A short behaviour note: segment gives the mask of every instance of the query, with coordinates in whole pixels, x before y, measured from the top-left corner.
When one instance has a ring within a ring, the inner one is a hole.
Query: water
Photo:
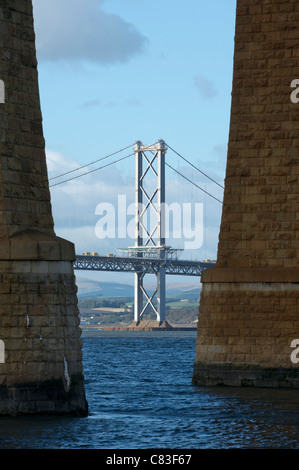
[[[149,449],[153,448],[168,449],[227,449],[232,448],[249,449],[299,449],[299,391],[238,388],[204,388],[193,386],[191,382],[195,350],[195,332],[146,332],[142,333],[100,332],[96,337],[83,337],[84,371],[89,412],[88,418],[41,417],[0,418],[0,449]]]

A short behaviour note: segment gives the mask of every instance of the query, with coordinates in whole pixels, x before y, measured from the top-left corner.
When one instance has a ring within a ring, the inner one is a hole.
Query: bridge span
[[[105,256],[77,255],[74,264],[74,270],[81,270],[103,271],[120,272],[125,272],[155,274],[157,275],[163,267],[166,275],[174,275],[193,276],[200,277],[203,270],[215,265],[213,262],[206,262],[172,259],[129,257],[131,256],[115,256],[111,257]]]

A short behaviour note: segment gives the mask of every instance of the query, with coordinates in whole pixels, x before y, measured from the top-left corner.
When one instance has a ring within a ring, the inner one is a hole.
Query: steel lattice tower
[[[164,141],[160,140],[157,145],[143,146],[139,140],[134,148],[135,158],[135,246],[133,249],[138,257],[158,257],[163,259],[167,259],[167,248],[165,244],[165,161],[166,147]],[[156,276],[157,280],[156,288],[150,296],[146,291],[143,284],[145,273],[139,272],[135,272],[135,291],[134,314],[134,322],[139,323],[149,304],[157,316],[157,322],[162,322],[166,321],[165,308],[165,268],[162,263]],[[155,217],[155,223],[153,227],[148,228],[146,222],[151,210]],[[155,183],[153,188],[149,191],[147,183],[151,175],[153,176]],[[157,295],[157,307],[154,306],[153,300]],[[147,299],[146,304],[143,306],[143,295]]]

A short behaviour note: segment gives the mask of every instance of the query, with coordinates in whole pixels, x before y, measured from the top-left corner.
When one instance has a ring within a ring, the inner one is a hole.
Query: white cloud
[[[135,97],[130,97],[132,98],[125,99],[121,101],[109,101],[103,102],[99,99],[91,100],[84,103],[79,107],[83,110],[84,110],[92,108],[95,108],[103,106],[105,108],[110,108],[126,106],[131,107],[141,107],[142,105],[140,101]]]
[[[76,254],[81,254],[87,251],[90,252],[97,252],[100,254],[104,254],[110,250],[106,243],[97,239],[95,235],[94,226],[87,226],[85,225],[80,227],[59,227],[55,228],[56,235],[73,243],[74,243],[75,247]]]
[[[35,22],[36,40],[39,60],[56,61],[61,60],[65,61],[84,60],[104,64],[125,62],[144,51],[147,40],[136,28],[133,24],[127,22],[117,15],[106,12],[103,7],[106,0],[33,0]]]
[[[226,157],[227,155],[228,146],[227,142],[225,143],[219,144],[214,146],[213,149],[218,156],[222,157]]]
[[[84,103],[80,106],[81,109],[86,110],[86,109],[98,107],[102,105],[102,103],[100,99],[94,99],[96,100],[91,100]]]
[[[106,252],[111,241],[107,240],[101,241],[96,237],[95,227],[99,217],[95,214],[95,210],[98,204],[102,202],[107,202],[117,207],[119,193],[127,196],[128,204],[134,201],[134,176],[128,177],[121,169],[115,166],[110,166],[100,171],[96,171],[81,178],[76,178],[81,174],[85,173],[100,166],[100,164],[77,170],[80,166],[79,163],[59,153],[48,150],[46,151],[53,216],[54,217],[56,234],[71,241],[75,244],[79,251],[98,251],[99,244],[104,245]],[[68,173],[61,177],[53,179],[54,177],[63,173]],[[61,182],[65,182],[62,184],[56,184]]]
[[[202,75],[198,75],[194,77],[194,84],[200,93],[203,99],[213,99],[218,93],[212,81],[206,78],[206,77]]]
[[[56,175],[60,175],[65,172],[70,171],[78,167],[79,166],[77,162],[69,158],[67,158],[60,153],[49,150],[47,150],[47,164],[49,176],[51,178],[55,177]]]

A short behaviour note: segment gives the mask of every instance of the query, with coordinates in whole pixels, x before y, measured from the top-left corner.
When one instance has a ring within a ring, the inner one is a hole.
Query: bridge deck
[[[203,262],[184,260],[180,260],[152,258],[140,258],[115,256],[111,257],[103,256],[95,256],[77,255],[74,264],[74,270],[81,270],[105,271],[124,272],[137,272],[153,274],[157,274],[160,268],[164,266],[166,275],[201,276],[202,271],[205,269],[215,265],[213,262]]]

